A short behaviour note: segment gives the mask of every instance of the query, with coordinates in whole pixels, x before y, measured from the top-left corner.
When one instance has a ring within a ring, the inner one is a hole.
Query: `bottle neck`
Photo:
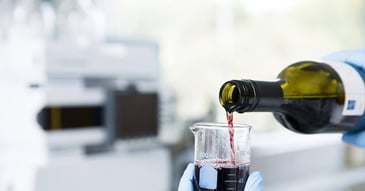
[[[220,102],[227,112],[233,112],[235,111],[239,113],[249,112],[272,111],[280,111],[281,106],[283,98],[283,94],[280,81],[265,81],[243,80],[232,80],[225,83],[222,87],[220,91]]]

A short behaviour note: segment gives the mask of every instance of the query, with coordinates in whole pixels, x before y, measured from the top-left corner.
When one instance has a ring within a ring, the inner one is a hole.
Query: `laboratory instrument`
[[[169,190],[171,185],[170,158],[168,147],[159,142],[159,133],[163,120],[160,116],[165,110],[159,108],[165,103],[160,103],[159,78],[158,45],[151,41],[124,39],[114,39],[97,46],[91,46],[87,48],[74,47],[62,42],[52,42],[48,44],[46,74],[47,72],[45,106],[39,114],[39,122],[45,130],[51,157],[49,164],[39,172],[37,190],[41,191],[54,190],[103,190],[114,190],[118,189],[135,190]],[[129,107],[140,107],[143,103],[149,109],[142,113],[128,112]],[[148,120],[140,120],[133,124],[130,123],[134,116],[143,119],[148,114]],[[135,180],[144,180],[145,184],[136,186]],[[160,184],[151,187],[156,181]],[[159,176],[154,175],[158,170]],[[105,177],[105,173],[111,176]]]
[[[302,61],[293,64],[287,67],[279,73],[278,79],[271,81],[239,80],[232,80],[224,83],[221,88],[219,94],[220,104],[224,107],[227,112],[236,112],[240,113],[249,112],[273,112],[276,119],[285,127],[295,132],[310,133],[338,132],[347,130],[355,124],[363,113],[365,101],[365,89],[363,75],[350,65],[342,63],[328,63],[313,61]]]
[[[98,46],[91,46],[87,48],[69,47],[67,43],[55,41],[49,42],[47,50],[47,64],[46,71],[47,75],[46,86],[46,106],[39,112],[38,120],[44,130],[46,130],[49,137],[50,147],[63,147],[91,145],[99,144],[109,140],[104,140],[111,138],[110,134],[111,128],[122,128],[115,131],[124,132],[117,139],[140,138],[151,138],[155,139],[157,137],[158,125],[152,125],[148,127],[152,129],[141,129],[147,126],[120,126],[124,122],[115,122],[115,125],[106,127],[109,122],[105,115],[110,106],[109,101],[117,102],[114,112],[125,112],[123,113],[112,113],[108,116],[124,115],[118,119],[129,117],[130,115],[124,111],[127,107],[121,106],[121,102],[131,104],[134,97],[147,98],[150,94],[159,95],[159,78],[158,47],[156,43],[147,41],[122,39],[114,39],[106,42]],[[134,134],[124,128],[132,128],[140,133],[138,135]],[[119,92],[112,100],[108,100],[109,93],[115,93]],[[152,111],[145,114],[153,117],[157,114]],[[135,91],[130,92],[129,87],[134,87]],[[154,101],[157,102],[158,96],[154,96]],[[155,112],[158,106],[154,104]],[[66,143],[63,139],[67,139]]]
[[[234,158],[232,158],[230,139],[230,136],[228,132],[228,125],[219,123],[197,123],[192,125],[191,129],[194,134],[195,145],[194,148],[194,180],[193,182],[194,190],[204,191],[211,190],[216,191],[231,190],[233,191],[244,190],[247,179],[249,175],[250,155],[250,131],[251,127],[248,125],[241,125],[236,124],[232,127],[234,131]]]

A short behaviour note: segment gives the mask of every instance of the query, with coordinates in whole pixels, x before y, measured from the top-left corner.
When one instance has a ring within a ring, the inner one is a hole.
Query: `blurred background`
[[[176,191],[179,179],[188,163],[193,161],[193,136],[189,129],[190,124],[200,121],[212,121],[225,122],[225,111],[218,103],[218,92],[221,85],[227,80],[244,78],[262,80],[274,79],[281,69],[296,61],[313,59],[317,60],[334,51],[363,47],[365,42],[365,2],[361,0],[190,0],[178,1],[158,0],[152,1],[138,0],[0,0],[0,86],[2,87],[0,121],[0,189],[5,191],[24,190],[51,191],[76,190],[131,190]],[[311,135],[301,135],[290,132],[277,123],[270,113],[248,113],[234,116],[234,123],[247,123],[252,125],[252,171],[259,170],[264,174],[266,191],[304,190],[359,191],[365,189],[365,151],[341,143],[341,134]]]

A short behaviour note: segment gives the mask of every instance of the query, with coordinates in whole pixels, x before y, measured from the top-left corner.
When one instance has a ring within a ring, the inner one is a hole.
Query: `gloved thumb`
[[[193,191],[193,186],[194,168],[194,164],[190,163],[185,170],[180,180],[179,185],[178,191]]]
[[[246,191],[263,191],[263,180],[262,175],[261,173],[256,171],[250,174],[248,179],[246,183],[245,190]]]

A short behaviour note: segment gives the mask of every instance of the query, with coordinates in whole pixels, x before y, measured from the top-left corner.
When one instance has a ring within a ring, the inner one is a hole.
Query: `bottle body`
[[[227,112],[272,112],[277,120],[285,127],[293,131],[304,133],[316,133],[335,132],[347,130],[355,124],[364,111],[365,93],[365,89],[363,80],[359,74],[351,66],[344,64],[337,64],[337,67],[323,63],[311,61],[304,61],[292,64],[280,72],[277,80],[273,81],[234,80],[224,83],[220,90],[220,102]],[[346,70],[345,74],[342,70]],[[343,79],[347,77],[350,79]]]

